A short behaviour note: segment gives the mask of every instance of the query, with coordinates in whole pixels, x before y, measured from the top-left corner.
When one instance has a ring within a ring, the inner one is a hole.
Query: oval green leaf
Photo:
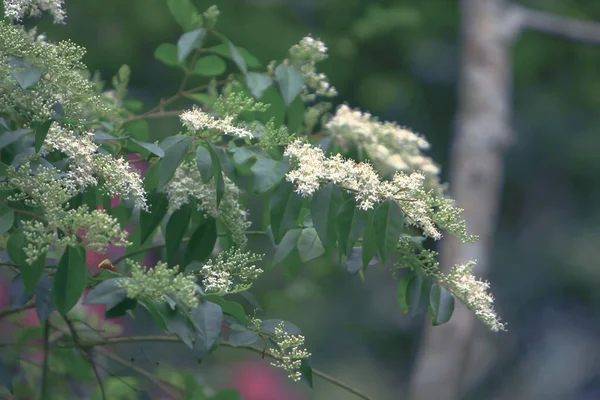
[[[447,291],[449,290],[438,284],[434,284],[431,288],[429,299],[429,304],[431,312],[432,325],[440,325],[449,321],[453,313],[454,309],[455,300],[452,294]]]
[[[206,77],[213,77],[218,76],[222,74],[226,71],[226,63],[219,57],[215,55],[209,55],[199,59],[196,63],[192,71],[193,74],[195,74]]]
[[[80,299],[86,287],[87,273],[84,248],[78,247],[74,247],[68,246],[60,259],[54,280],[53,294],[57,310],[64,314],[71,310]]]

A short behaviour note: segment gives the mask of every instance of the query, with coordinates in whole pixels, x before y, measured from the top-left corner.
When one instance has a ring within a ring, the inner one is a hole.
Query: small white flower
[[[191,110],[186,111],[179,116],[183,125],[191,131],[196,132],[204,130],[213,130],[225,135],[234,136],[240,138],[248,138],[250,139],[254,137],[251,131],[250,131],[245,128],[235,125],[233,116],[225,116],[221,118],[216,118],[209,114],[195,107]]]
[[[311,356],[311,355],[307,350],[303,348],[305,339],[303,335],[289,335],[284,329],[284,322],[282,321],[274,330],[275,335],[274,340],[277,345],[277,348],[271,350],[271,354],[278,360],[270,364],[276,367],[280,368],[287,372],[289,378],[296,382],[300,380],[302,375],[300,371],[302,360]]]
[[[63,23],[66,17],[66,13],[63,8],[63,0],[4,0],[5,16],[6,18],[17,21],[21,21],[25,16],[38,16],[45,11],[50,13],[54,18],[54,23],[60,24]]]

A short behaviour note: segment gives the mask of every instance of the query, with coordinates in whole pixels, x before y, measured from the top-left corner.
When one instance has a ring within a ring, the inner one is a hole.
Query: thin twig
[[[13,314],[28,310],[28,309],[35,308],[36,304],[35,300],[31,300],[24,305],[20,307],[12,309],[6,309],[0,310],[0,319],[2,319]]]

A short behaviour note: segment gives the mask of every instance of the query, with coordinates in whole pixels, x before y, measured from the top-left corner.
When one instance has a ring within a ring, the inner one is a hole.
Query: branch
[[[5,317],[33,308],[37,305],[36,304],[35,300],[31,300],[24,305],[23,306],[12,309],[6,309],[0,310],[0,319],[2,319]]]
[[[91,341],[80,344],[84,347],[88,347],[103,346],[128,343],[155,342],[182,343],[177,336],[166,336],[156,335],[152,336],[139,336],[121,337],[107,338],[103,340]],[[349,392],[364,400],[371,400],[371,398],[345,383],[321,371],[313,368],[312,373]],[[252,346],[234,346],[227,342],[221,342],[222,346],[233,348],[240,348],[254,352],[258,354],[264,355],[274,359],[278,359],[277,357],[269,353],[265,353],[263,348]]]
[[[509,14],[517,20],[520,29],[527,29],[567,38],[576,41],[587,42],[596,44],[600,44],[600,23],[580,20],[572,18],[557,16],[546,12],[534,10],[517,4],[512,4],[509,9]]]

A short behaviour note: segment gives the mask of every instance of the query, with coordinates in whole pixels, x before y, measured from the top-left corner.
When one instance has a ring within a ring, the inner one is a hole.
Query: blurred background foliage
[[[600,290],[600,161],[600,47],[536,33],[525,33],[513,48],[514,73],[513,120],[517,139],[507,155],[502,209],[489,279],[497,299],[498,311],[508,323],[509,333],[489,334],[482,325],[475,342],[465,399],[600,399]],[[454,130],[460,61],[459,4],[454,0],[235,0],[207,1],[193,0],[200,10],[216,3],[222,12],[217,28],[239,46],[246,48],[265,65],[271,60],[286,58],[288,48],[309,32],[327,42],[331,57],[321,67],[341,94],[336,100],[369,111],[385,120],[393,120],[425,135],[432,144],[431,156],[445,167]],[[268,316],[290,320],[302,328],[313,356],[313,366],[350,383],[377,399],[399,399],[405,393],[424,320],[401,316],[396,303],[396,284],[389,271],[373,268],[366,273],[365,282],[341,269],[313,264],[292,280],[278,270],[265,275],[253,289]],[[89,49],[84,61],[108,82],[123,63],[132,66],[131,95],[142,100],[147,109],[177,90],[181,73],[163,66],[152,55],[159,43],[176,42],[182,31],[169,14],[164,0],[67,0],[69,19],[67,26],[53,26],[48,18],[40,24],[51,40],[70,38]],[[189,361],[172,346],[147,346],[127,349],[138,363],[154,363],[157,359],[203,373],[210,383],[243,389],[247,399],[345,399],[349,395],[317,379],[314,391],[287,383],[280,372],[266,368],[267,362],[250,354],[248,363],[236,364],[247,356],[239,351],[221,350],[212,356],[211,368]],[[533,8],[586,20],[600,20],[600,2],[569,0],[531,0],[521,2]],[[178,118],[151,121],[152,140],[179,132]]]

